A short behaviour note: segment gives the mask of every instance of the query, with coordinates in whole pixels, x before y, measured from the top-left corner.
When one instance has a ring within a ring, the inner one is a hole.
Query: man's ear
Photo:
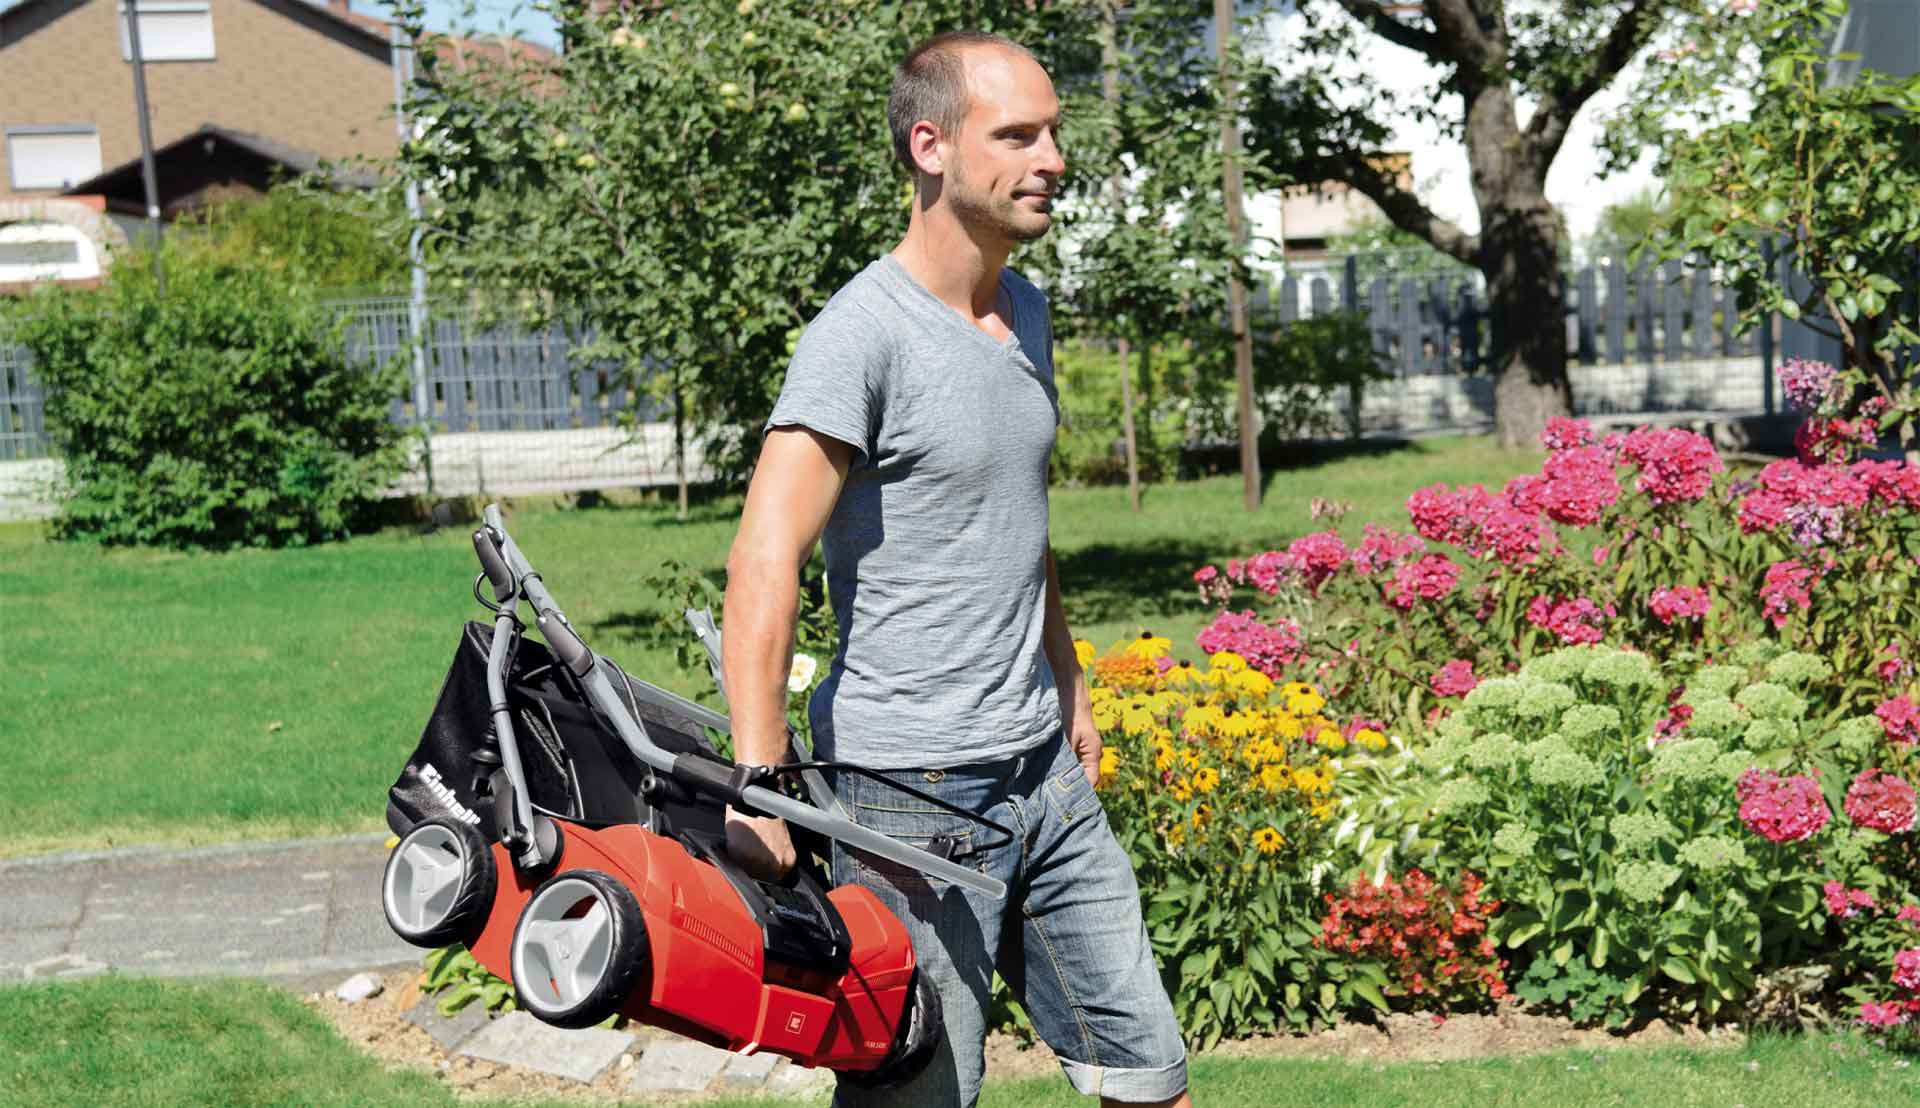
[[[930,120],[920,120],[914,124],[909,133],[909,154],[919,171],[930,176],[939,177],[944,174],[945,145],[938,129]]]

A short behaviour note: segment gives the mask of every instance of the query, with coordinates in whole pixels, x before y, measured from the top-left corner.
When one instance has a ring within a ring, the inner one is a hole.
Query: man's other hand
[[[797,859],[796,851],[783,819],[748,816],[728,808],[725,819],[726,844],[729,855],[752,876],[761,881],[779,881],[792,869]]]
[[[1090,783],[1097,786],[1099,782],[1103,748],[1103,744],[1098,731],[1090,717],[1090,713],[1078,713],[1070,726],[1069,741],[1077,759],[1086,773]]]

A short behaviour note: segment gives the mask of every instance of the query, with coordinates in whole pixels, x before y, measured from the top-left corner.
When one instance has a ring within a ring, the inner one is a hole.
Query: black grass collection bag
[[[522,637],[515,644],[508,668],[507,701],[533,807],[549,815],[591,825],[644,822],[647,810],[639,794],[645,770],[627,750],[610,725],[590,706],[583,689],[543,643]],[[395,834],[404,835],[422,820],[447,817],[471,824],[490,842],[498,840],[493,808],[502,793],[501,759],[494,733],[486,676],[486,663],[494,630],[490,625],[470,621],[464,626],[455,654],[417,747],[389,791],[386,819]],[[656,744],[673,751],[717,757],[696,723],[671,715],[647,702],[628,698]],[[619,688],[626,675],[609,664]]]

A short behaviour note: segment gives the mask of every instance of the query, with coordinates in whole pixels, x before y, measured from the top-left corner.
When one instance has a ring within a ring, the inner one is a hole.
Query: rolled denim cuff
[[[1060,1056],[1059,1061],[1071,1084],[1082,1095],[1103,1097],[1126,1103],[1157,1103],[1173,1099],[1188,1090],[1187,1060],[1184,1056],[1169,1065],[1155,1068],[1124,1068],[1093,1065]]]

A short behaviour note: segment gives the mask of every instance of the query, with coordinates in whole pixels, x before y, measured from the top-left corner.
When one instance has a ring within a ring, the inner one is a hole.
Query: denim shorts
[[[940,834],[959,840],[954,860],[1007,882],[1008,898],[998,900],[835,843],[833,880],[867,886],[899,917],[909,932],[923,973],[930,974],[941,997],[947,1035],[926,1070],[910,1083],[880,1091],[840,1084],[835,1105],[971,1108],[983,1080],[987,1004],[995,968],[1008,981],[1078,1092],[1125,1102],[1159,1102],[1186,1091],[1186,1051],[1147,938],[1132,864],[1113,834],[1095,791],[1063,738],[1057,736],[1024,755],[1006,761],[927,772],[895,770],[884,775],[1008,827],[1014,840],[995,848],[995,833],[858,775],[840,774],[835,790],[857,822],[920,848]]]

